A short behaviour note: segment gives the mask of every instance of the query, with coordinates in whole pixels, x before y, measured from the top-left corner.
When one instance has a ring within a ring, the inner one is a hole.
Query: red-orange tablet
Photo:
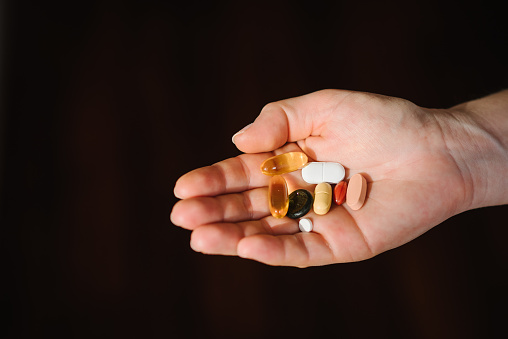
[[[344,203],[346,199],[346,197],[347,183],[344,181],[340,181],[334,188],[334,200],[335,204],[340,205]]]

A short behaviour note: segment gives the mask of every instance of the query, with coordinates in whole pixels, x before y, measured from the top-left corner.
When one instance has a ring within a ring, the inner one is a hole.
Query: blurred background
[[[505,13],[494,2],[400,1],[331,1],[213,2],[127,1],[49,2],[29,1],[1,1],[0,213],[2,271],[0,338],[293,338],[479,338],[505,332],[507,293],[507,206],[483,208],[455,216],[410,243],[363,262],[304,269],[273,267],[235,257],[207,256],[193,252],[189,246],[190,232],[171,225],[168,216],[176,200],[172,192],[176,179],[187,171],[239,154],[230,137],[254,119],[266,103],[326,88],[360,90],[405,98],[425,107],[446,108],[508,87],[508,24]]]

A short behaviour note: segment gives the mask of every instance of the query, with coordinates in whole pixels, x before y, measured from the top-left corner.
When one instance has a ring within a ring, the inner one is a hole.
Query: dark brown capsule
[[[308,191],[303,189],[299,189],[292,192],[289,196],[289,205],[287,214],[286,214],[289,218],[294,219],[300,218],[307,214],[311,210],[313,203],[313,198],[312,194]]]

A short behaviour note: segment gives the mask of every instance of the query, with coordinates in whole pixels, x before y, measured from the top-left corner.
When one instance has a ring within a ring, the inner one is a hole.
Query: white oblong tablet
[[[312,184],[318,184],[323,182],[327,182],[332,184],[336,184],[344,179],[345,175],[345,170],[343,166],[339,163],[333,162],[312,162],[302,169],[302,176],[305,182]]]
[[[302,218],[299,222],[299,228],[301,232],[311,232],[313,228],[313,224],[311,220],[306,218]]]

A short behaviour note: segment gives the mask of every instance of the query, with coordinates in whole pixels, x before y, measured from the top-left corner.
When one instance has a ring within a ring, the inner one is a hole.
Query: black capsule
[[[292,192],[289,196],[289,204],[288,211],[286,216],[292,219],[300,218],[307,214],[311,210],[313,203],[313,198],[312,194],[308,191],[304,189],[299,189]]]

